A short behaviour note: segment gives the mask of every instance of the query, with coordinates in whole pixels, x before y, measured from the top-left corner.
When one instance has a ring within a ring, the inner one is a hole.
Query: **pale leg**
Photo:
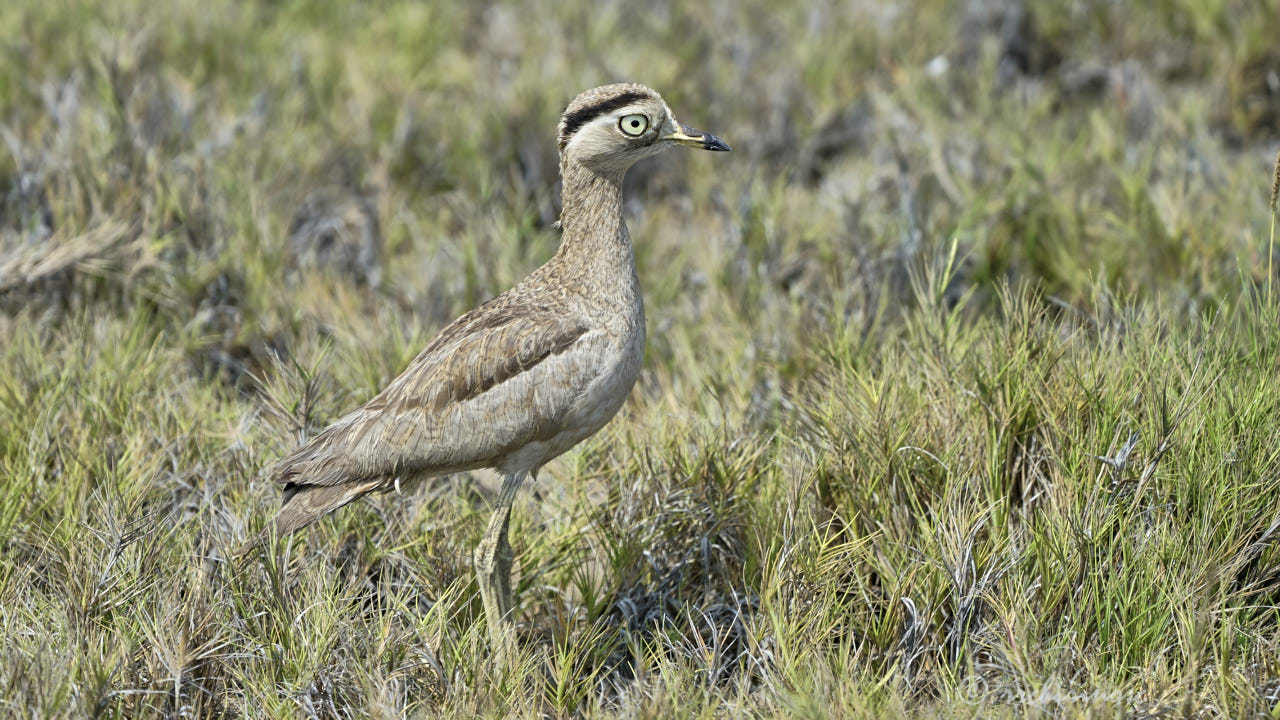
[[[515,646],[513,601],[510,580],[513,558],[513,552],[508,541],[509,520],[515,496],[524,478],[523,474],[505,476],[501,493],[484,535],[475,549],[474,565],[487,622],[493,651],[504,663],[512,657]]]

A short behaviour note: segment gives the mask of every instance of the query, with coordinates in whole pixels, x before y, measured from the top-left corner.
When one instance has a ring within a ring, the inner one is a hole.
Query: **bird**
[[[510,575],[514,555],[507,537],[512,507],[521,484],[549,461],[603,428],[620,409],[640,374],[646,337],[644,309],[631,238],[623,217],[623,178],[632,164],[677,145],[726,152],[732,148],[715,135],[680,124],[659,93],[641,84],[618,83],[586,90],[569,103],[558,123],[559,170],[562,182],[561,241],[555,255],[513,287],[463,315],[441,330],[395,379],[367,402],[346,414],[276,464],[271,473],[282,488],[283,501],[274,521],[240,553],[298,530],[366,494],[395,488],[402,479],[418,480],[482,468],[493,468],[503,477],[500,494],[472,558],[492,648],[501,655],[509,654],[516,643]]]

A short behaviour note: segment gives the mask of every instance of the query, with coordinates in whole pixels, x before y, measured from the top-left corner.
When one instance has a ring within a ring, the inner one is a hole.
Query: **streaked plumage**
[[[573,100],[560,120],[559,143],[563,184],[562,245],[554,257],[513,288],[459,318],[443,330],[382,392],[339,420],[275,466],[275,476],[284,486],[284,503],[275,521],[275,532],[282,536],[369,492],[390,487],[400,479],[429,477],[483,467],[496,468],[506,479],[500,504],[477,554],[477,567],[492,632],[509,619],[509,549],[505,535],[511,500],[523,477],[600,429],[617,412],[640,372],[645,340],[644,312],[630,238],[622,217],[622,178],[630,164],[676,143],[724,151],[730,148],[713,136],[679,125],[658,94],[642,85],[617,84],[589,90]],[[624,119],[632,131],[648,123],[637,137],[623,130]]]

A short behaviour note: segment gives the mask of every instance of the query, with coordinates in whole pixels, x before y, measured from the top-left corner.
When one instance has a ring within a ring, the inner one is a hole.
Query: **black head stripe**
[[[567,113],[563,116],[563,128],[560,138],[559,146],[562,150],[572,137],[582,126],[600,116],[640,100],[648,98],[647,94],[632,91],[626,92],[602,102]]]

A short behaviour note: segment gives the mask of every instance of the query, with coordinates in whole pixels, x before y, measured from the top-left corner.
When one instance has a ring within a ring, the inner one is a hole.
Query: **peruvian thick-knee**
[[[555,255],[516,286],[458,318],[438,334],[398,377],[363,405],[344,416],[278,464],[273,471],[284,489],[284,502],[273,524],[247,548],[273,533],[291,533],[369,492],[391,488],[402,479],[433,477],[476,468],[496,468],[504,477],[503,493],[474,558],[492,641],[501,648],[510,644],[514,607],[510,585],[511,551],[507,535],[512,502],[521,479],[603,427],[618,411],[640,372],[645,340],[645,320],[631,240],[622,216],[622,178],[631,164],[676,145],[726,152],[730,147],[715,136],[681,125],[657,92],[637,84],[616,84],[588,90],[572,101],[560,119],[558,138],[562,183],[561,246]]]

